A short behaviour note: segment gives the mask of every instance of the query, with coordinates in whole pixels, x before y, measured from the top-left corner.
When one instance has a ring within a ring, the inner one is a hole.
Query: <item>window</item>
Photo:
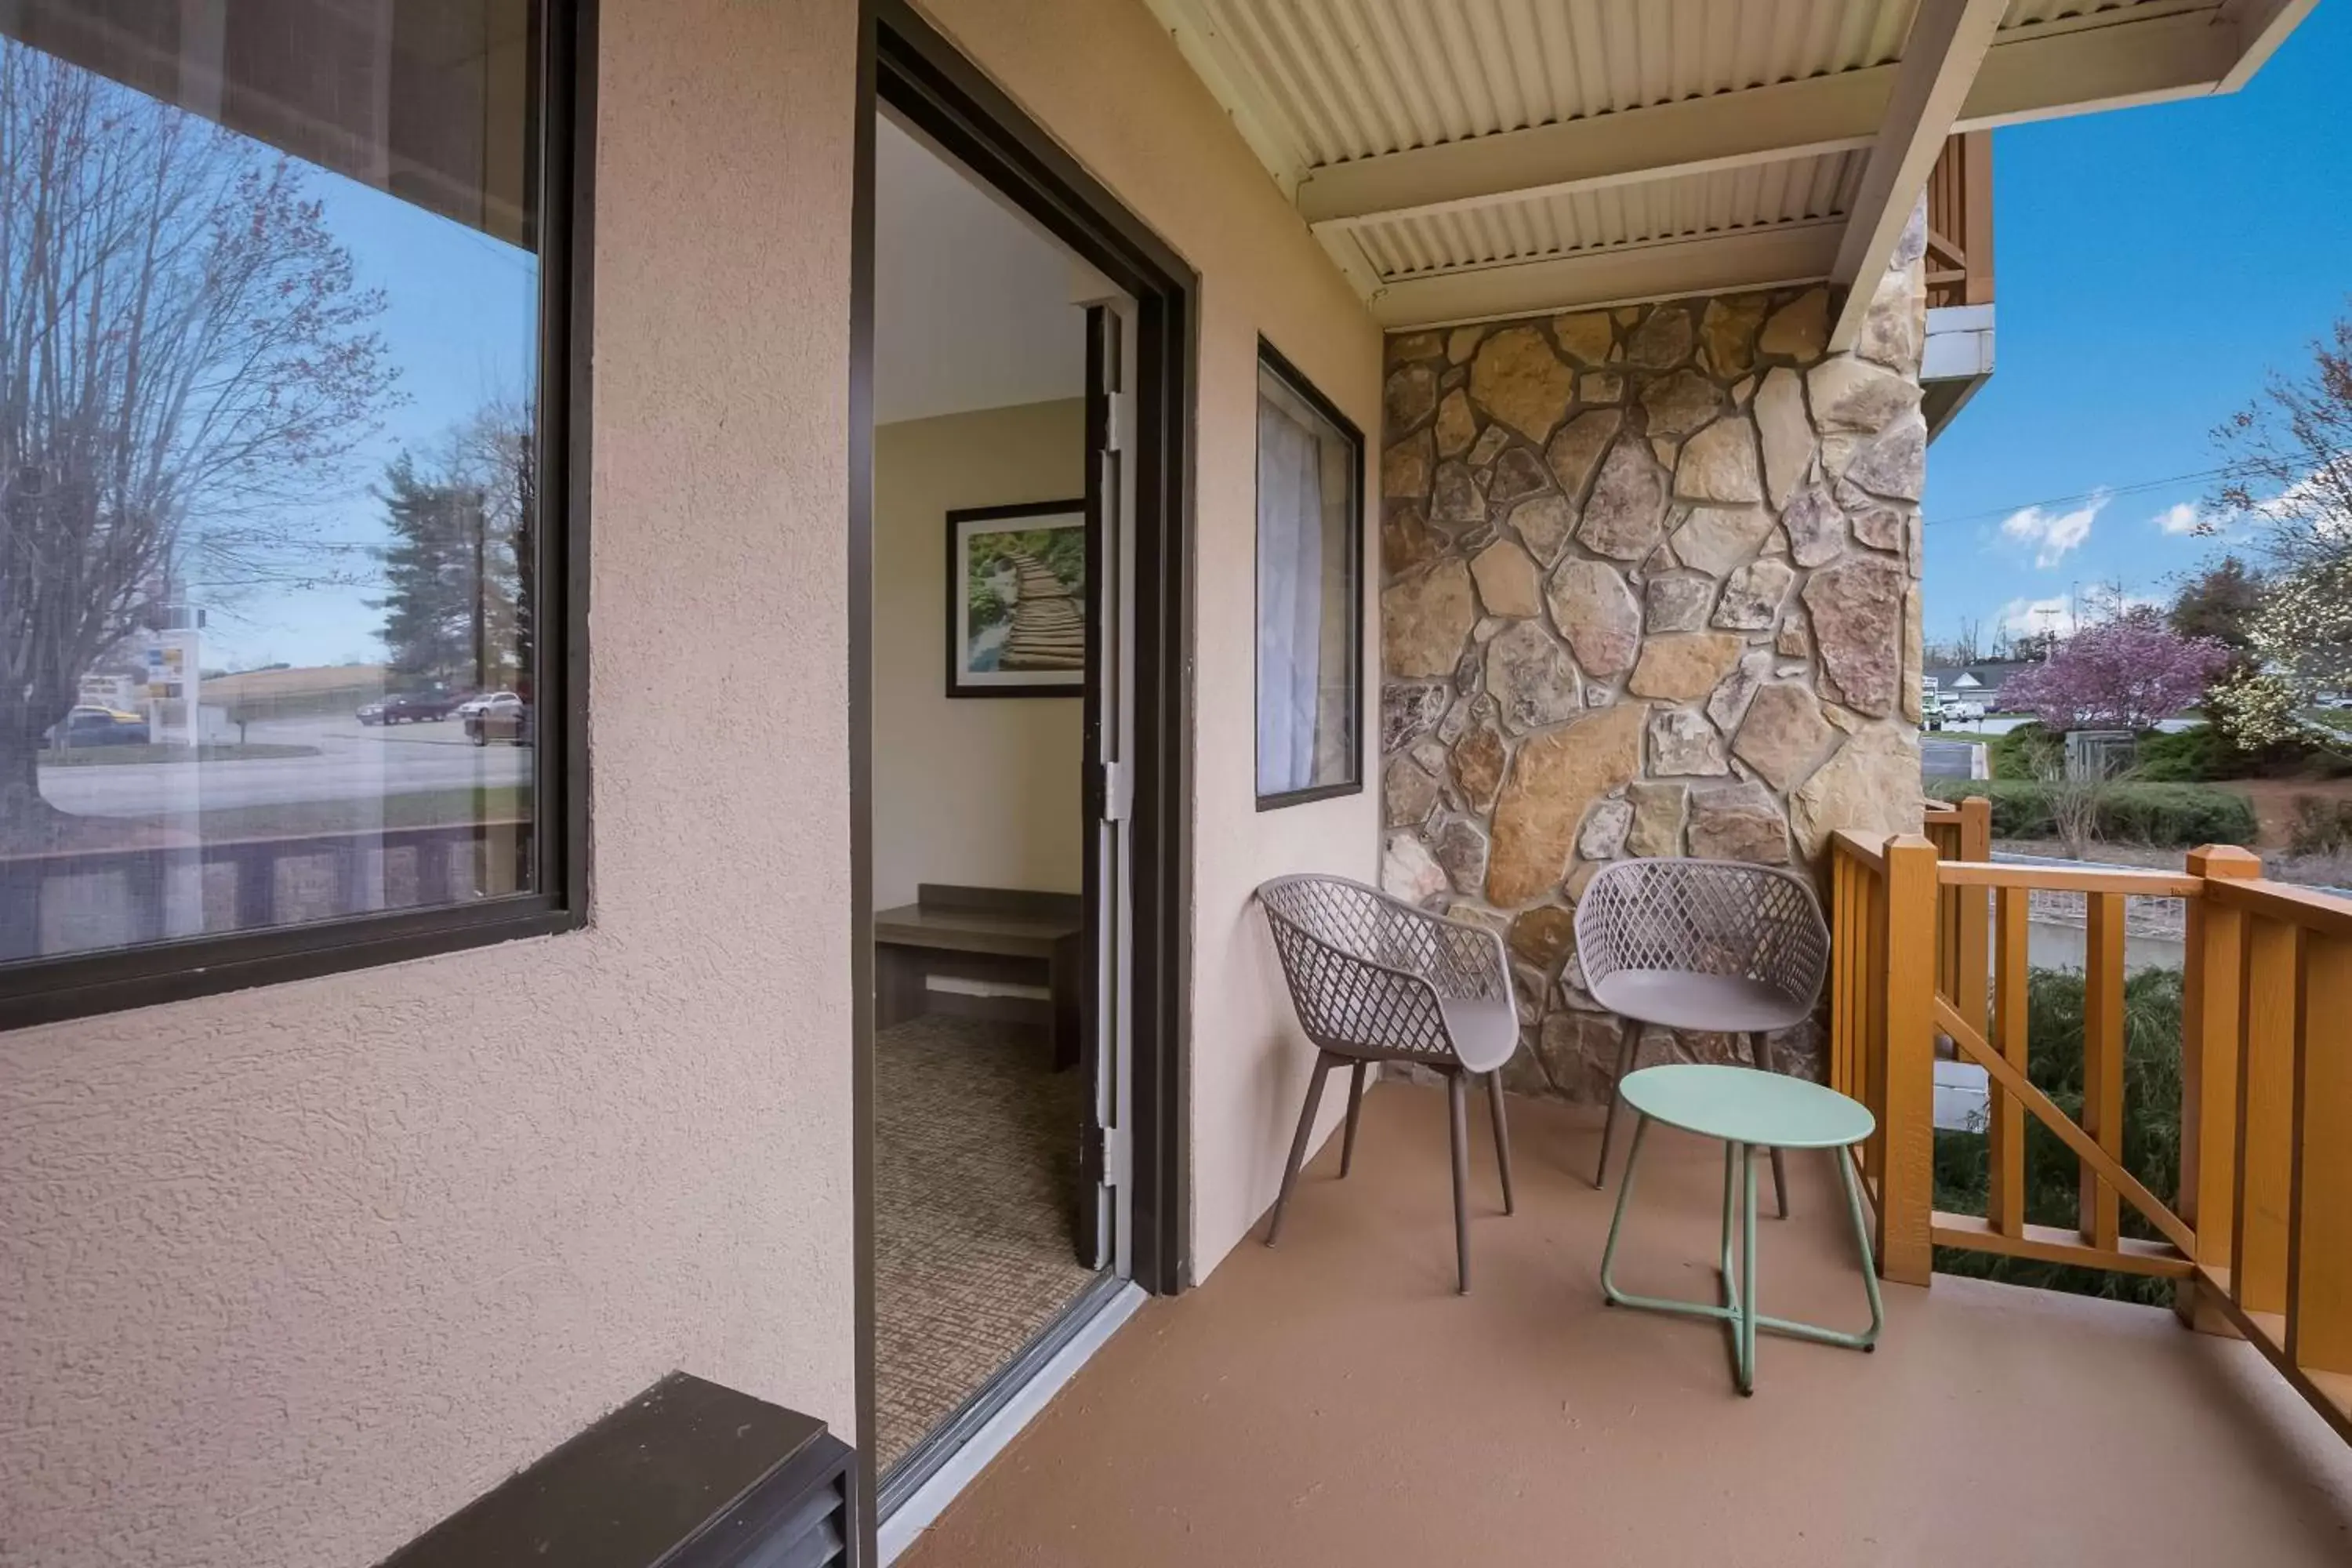
[[[15,0],[0,13],[0,1025],[117,1006],[577,923],[581,834],[565,790],[578,756],[561,679],[573,604],[566,591],[562,246],[569,7],[526,0]]]
[[[1257,504],[1256,794],[1261,810],[1360,790],[1361,580],[1360,484],[1363,449],[1360,435],[1270,347],[1261,344],[1257,425]]]

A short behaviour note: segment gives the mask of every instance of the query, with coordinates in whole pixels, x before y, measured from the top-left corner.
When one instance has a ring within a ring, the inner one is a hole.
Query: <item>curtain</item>
[[[1261,395],[1258,422],[1257,523],[1257,793],[1263,797],[1307,788],[1314,783],[1322,635],[1324,502],[1319,443],[1314,431],[1271,400]]]

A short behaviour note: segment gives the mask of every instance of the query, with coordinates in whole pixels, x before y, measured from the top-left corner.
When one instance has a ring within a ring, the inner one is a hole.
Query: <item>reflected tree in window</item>
[[[58,839],[65,819],[42,802],[36,768],[43,734],[72,707],[82,674],[152,620],[176,584],[198,579],[219,593],[258,583],[299,583],[323,571],[314,507],[348,483],[345,461],[392,398],[394,374],[373,325],[384,302],[354,282],[352,257],[329,231],[296,163],[250,141],[23,45],[0,40],[0,847],[30,847]]]

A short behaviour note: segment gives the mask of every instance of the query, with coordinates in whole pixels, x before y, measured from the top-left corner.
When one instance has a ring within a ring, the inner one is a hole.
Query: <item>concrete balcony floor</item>
[[[1512,1100],[1519,1212],[1502,1216],[1481,1105],[1474,1099],[1473,1295],[1454,1296],[1443,1091],[1387,1084],[1368,1094],[1353,1175],[1339,1183],[1337,1135],[1303,1175],[1277,1250],[1246,1240],[1198,1291],[1148,1305],[903,1557],[909,1568],[1327,1564],[2342,1564],[2352,1560],[2352,1454],[2242,1344],[2188,1332],[2168,1312],[1948,1278],[1928,1290],[1890,1286],[1886,1333],[1874,1355],[1760,1336],[1757,1396],[1733,1392],[1727,1333],[1700,1321],[1603,1308],[1596,1274],[1617,1186],[1591,1188],[1599,1120],[1581,1109]],[[1714,1300],[1720,1147],[1659,1129],[1651,1137],[1621,1267],[1627,1289]],[[1790,1156],[1792,1218],[1759,1220],[1762,1300],[1771,1313],[1856,1328],[1868,1321],[1847,1227],[1824,1155]]]

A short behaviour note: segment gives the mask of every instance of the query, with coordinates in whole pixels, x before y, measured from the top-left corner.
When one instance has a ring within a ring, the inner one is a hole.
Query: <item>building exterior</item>
[[[331,942],[240,929],[214,960],[185,928],[9,963],[0,1047],[0,1237],[13,1417],[0,1448],[0,1563],[374,1563],[675,1367],[807,1413],[855,1447],[871,1410],[862,1049],[870,1035],[862,675],[870,450],[870,125],[877,100],[984,165],[1061,193],[1132,267],[1146,338],[1142,507],[1167,552],[1141,565],[1154,731],[1104,773],[1104,801],[1135,790],[1140,1110],[1111,1131],[1137,1197],[1134,1279],[1171,1295],[1209,1280],[1273,1197],[1308,1067],[1250,894],[1276,874],[1331,871],[1504,930],[1527,1003],[1516,1088],[1589,1097],[1622,1026],[1580,992],[1566,929],[1581,881],[1612,858],[1688,852],[1823,869],[1834,833],[1918,827],[1919,518],[1943,254],[1922,198],[1948,138],[2027,119],[2236,89],[2308,6],[1894,0],[1783,5],[1723,47],[1668,46],[1652,7],[1507,3],[1497,31],[1445,7],[1398,34],[1382,8],[1187,0],[447,2],[402,14],[483,16],[481,59],[523,49],[550,75],[535,201],[509,201],[511,170],[439,163],[423,139],[362,167],[324,120],[289,118],[270,135],[396,195],[534,242],[554,288],[542,413],[559,552],[540,605],[540,744],[530,821],[483,824],[468,849],[504,923],[428,921],[435,870]],[[1360,788],[1264,811],[1255,787],[1255,424],[1262,345],[1365,433]],[[35,0],[16,37],[134,83],[145,56]],[[682,696],[757,647],[767,695],[715,729]],[[225,123],[261,124],[222,67],[174,100]]]

